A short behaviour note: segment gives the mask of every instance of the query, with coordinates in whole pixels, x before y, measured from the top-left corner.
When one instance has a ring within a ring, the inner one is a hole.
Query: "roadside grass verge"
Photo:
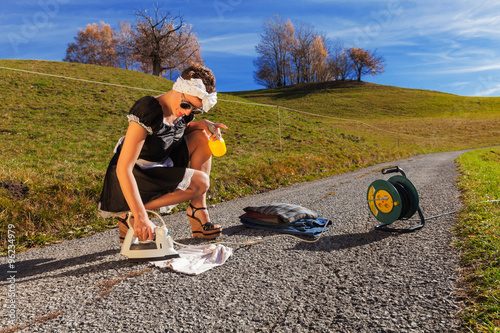
[[[462,314],[465,323],[472,332],[500,332],[500,202],[484,202],[488,200],[500,200],[500,148],[470,151],[458,159],[460,166],[461,175],[458,180],[465,206],[459,215],[459,223],[456,229],[457,240],[456,245],[462,253],[463,275],[467,297],[467,308]]]

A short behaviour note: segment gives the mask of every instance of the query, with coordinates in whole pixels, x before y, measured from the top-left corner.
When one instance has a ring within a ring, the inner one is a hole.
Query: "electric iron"
[[[127,215],[127,224],[130,225],[122,246],[120,254],[128,257],[129,261],[156,261],[179,257],[178,252],[173,247],[173,240],[161,216],[153,211],[148,211],[148,213],[152,213],[159,217],[163,225],[160,227],[157,226],[155,230],[155,240],[143,241],[139,241],[137,237],[134,236],[134,231],[130,223],[131,212]]]

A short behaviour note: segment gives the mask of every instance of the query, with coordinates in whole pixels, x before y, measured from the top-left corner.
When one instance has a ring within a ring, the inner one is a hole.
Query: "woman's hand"
[[[140,240],[138,241],[154,240],[155,238],[155,229],[156,227],[154,223],[152,223],[148,217],[144,217],[146,218],[136,218],[132,221],[134,233],[134,236],[138,238]]]
[[[206,120],[201,120],[199,121],[191,122],[187,124],[185,132],[185,134],[188,134],[195,130],[203,130],[209,139],[210,140],[214,140],[216,139],[216,135],[211,132],[209,128],[210,124],[211,125],[216,128],[215,129],[217,134],[221,137],[223,137],[219,128],[228,129],[224,124],[220,123],[214,123],[210,121]]]
[[[206,131],[209,135],[209,140],[215,140],[217,139],[217,135],[220,137],[222,137],[221,131],[220,128],[228,129],[224,124],[220,123],[215,123],[205,120],[206,126]],[[212,132],[212,129],[216,129],[215,130],[217,134],[216,136],[216,134]]]

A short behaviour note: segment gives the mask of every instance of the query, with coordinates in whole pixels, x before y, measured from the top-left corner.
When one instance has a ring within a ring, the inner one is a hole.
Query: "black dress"
[[[133,170],[133,174],[137,183],[142,200],[144,204],[165,194],[170,193],[178,188],[185,189],[189,184],[192,170],[188,170],[189,160],[189,151],[184,136],[186,125],[194,119],[193,115],[179,117],[174,124],[168,124],[163,121],[163,111],[157,99],[151,96],[147,96],[138,100],[132,107],[128,116],[129,121],[134,121],[143,127],[148,133],[137,162]],[[116,148],[115,153],[109,164],[105,177],[99,205],[100,214],[104,217],[110,217],[130,210],[121,190],[116,173],[116,167],[122,146],[123,137]]]

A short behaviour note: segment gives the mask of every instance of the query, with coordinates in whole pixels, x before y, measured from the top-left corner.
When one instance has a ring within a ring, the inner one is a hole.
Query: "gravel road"
[[[216,205],[210,209],[212,220],[224,225],[224,241],[241,242],[260,236],[268,238],[276,233],[244,227],[238,220],[244,207],[272,202],[284,202],[302,205],[333,221],[331,228],[318,242],[311,244],[285,237],[274,238],[252,246],[234,247],[233,256],[223,265],[197,276],[191,276],[153,267],[147,263],[130,263],[120,256],[117,229],[89,237],[19,254],[16,259],[15,297],[8,296],[10,284],[6,258],[2,258],[1,284],[2,322],[0,328],[6,328],[7,304],[15,303],[17,330],[27,332],[453,332],[461,330],[457,315],[460,309],[456,296],[458,253],[451,245],[455,215],[448,215],[430,220],[422,230],[407,234],[395,234],[373,230],[377,222],[371,214],[365,201],[367,188],[374,179],[389,179],[380,173],[380,168],[396,165],[402,167],[419,192],[421,209],[426,217],[461,209],[458,191],[454,184],[457,174],[455,160],[462,152],[449,152],[422,156],[367,168],[353,172]],[[164,219],[178,242],[189,244],[201,243],[190,238],[188,221],[184,214],[173,214]],[[393,226],[401,226],[410,222],[396,221]]]

